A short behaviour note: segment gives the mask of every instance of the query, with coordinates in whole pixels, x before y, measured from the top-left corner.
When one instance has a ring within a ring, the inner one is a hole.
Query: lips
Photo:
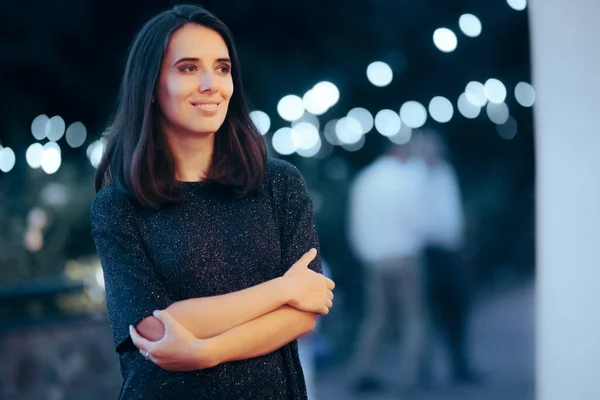
[[[217,110],[219,105],[218,103],[192,103],[193,106],[202,110],[209,111]]]
[[[215,101],[192,101],[191,104],[196,108],[198,108],[205,111],[213,111],[218,109],[221,102]]]

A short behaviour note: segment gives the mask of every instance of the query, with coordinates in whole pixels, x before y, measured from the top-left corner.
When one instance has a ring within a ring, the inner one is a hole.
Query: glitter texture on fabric
[[[108,311],[115,347],[119,355],[124,381],[120,399],[262,399],[306,399],[306,390],[295,341],[268,355],[246,360],[226,363],[210,369],[187,372],[168,372],[143,358],[129,338],[128,326],[136,324],[155,310],[164,309],[174,302],[190,298],[219,295],[241,290],[280,276],[311,247],[318,248],[318,239],[306,183],[297,168],[283,160],[269,159],[263,189],[241,199],[233,199],[212,183],[182,183],[183,199],[181,203],[158,210],[143,207],[128,197],[114,185],[107,186],[97,194],[91,206],[92,232],[104,273]],[[322,272],[319,256],[309,266],[314,270]]]

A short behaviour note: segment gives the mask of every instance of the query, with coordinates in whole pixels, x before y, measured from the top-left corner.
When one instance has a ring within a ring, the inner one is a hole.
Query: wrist
[[[278,294],[281,304],[284,305],[290,303],[293,299],[293,283],[291,278],[287,276],[280,276],[282,277],[275,278],[277,289]]]
[[[216,366],[220,364],[220,356],[218,353],[218,347],[215,342],[214,337],[209,339],[196,339],[195,347],[196,351],[197,369],[203,369],[210,368]]]

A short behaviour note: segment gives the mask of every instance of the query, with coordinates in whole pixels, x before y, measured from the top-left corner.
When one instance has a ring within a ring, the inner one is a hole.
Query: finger
[[[314,260],[317,254],[317,253],[316,249],[312,248],[302,256],[296,263],[301,265],[307,267],[310,262]]]
[[[329,312],[329,308],[327,307],[323,307],[323,308],[320,312],[321,315],[324,316],[328,314]]]
[[[327,287],[329,290],[333,290],[335,288],[335,284],[334,281],[328,278],[326,278],[326,283]]]
[[[165,310],[161,311],[157,310],[153,312],[153,316],[164,324],[166,332],[169,327],[172,327],[177,324],[178,324],[178,321],[172,316],[171,316],[169,312]]]
[[[153,362],[153,363],[158,364],[156,358],[153,357],[152,354],[145,352],[147,351],[139,350],[140,354],[146,359]]]
[[[334,295],[332,291],[330,290],[328,290],[327,293],[327,298],[330,298],[328,299],[332,300],[334,299]]]
[[[328,299],[326,299],[326,307],[330,309],[331,307],[332,309],[333,304],[332,300]]]
[[[132,325],[130,325],[129,328],[129,333],[132,340],[132,341],[136,347],[142,351],[146,352],[150,352],[153,348],[153,343],[150,341],[142,337]]]

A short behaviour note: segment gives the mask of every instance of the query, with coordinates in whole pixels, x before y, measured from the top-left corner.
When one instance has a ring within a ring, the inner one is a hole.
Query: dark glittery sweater
[[[306,399],[306,388],[295,341],[265,356],[222,364],[210,369],[187,372],[172,372],[164,370],[142,357],[129,338],[128,327],[175,302],[191,298],[219,295],[241,290],[280,276],[311,247],[319,248],[312,210],[312,205],[304,179],[294,166],[282,160],[269,159],[263,186],[260,191],[237,200],[226,194],[215,184],[206,182],[182,183],[183,199],[180,203],[157,210],[144,207],[127,196],[114,185],[107,186],[96,195],[91,206],[92,232],[104,273],[107,308],[115,346],[120,358],[121,369],[124,380],[119,399],[224,399]],[[320,258],[311,263],[311,269],[321,272]]]

